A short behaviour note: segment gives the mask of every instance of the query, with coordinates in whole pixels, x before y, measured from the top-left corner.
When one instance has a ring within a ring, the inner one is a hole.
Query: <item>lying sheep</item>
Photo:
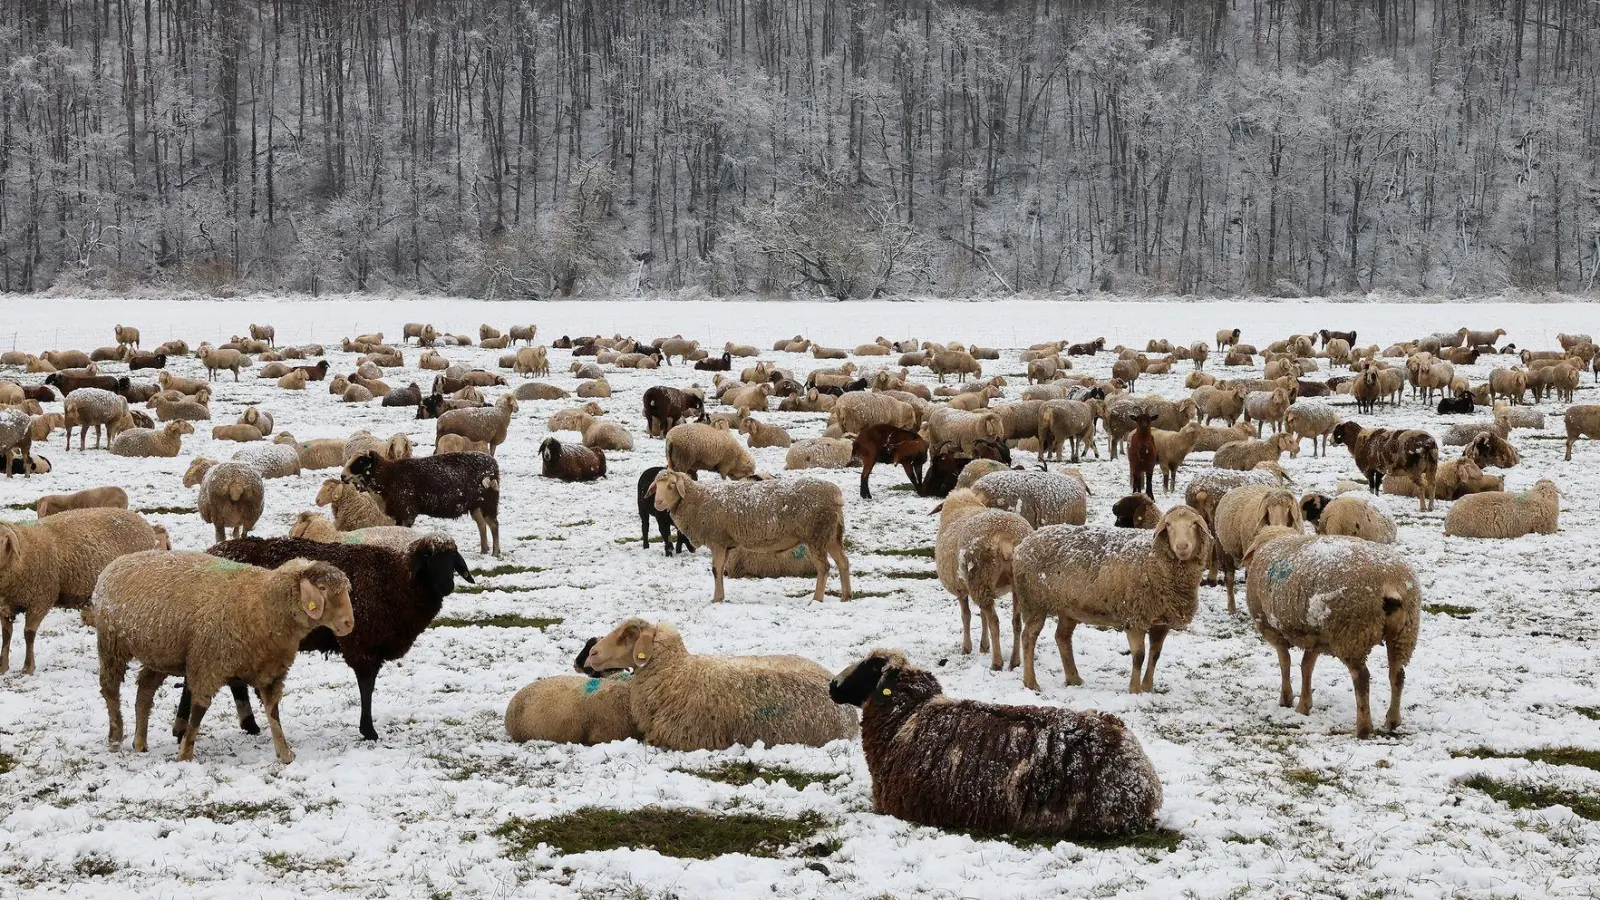
[[[302,442],[297,441],[291,433],[284,432],[274,437],[274,443],[292,447],[297,451],[302,469],[321,469],[343,467],[345,460],[344,453],[345,441],[340,439],[318,439]]]
[[[1556,484],[1548,479],[1539,479],[1528,492],[1512,493],[1500,491],[1477,493],[1463,497],[1452,506],[1445,517],[1444,535],[1472,538],[1509,539],[1531,534],[1553,534],[1557,532],[1561,496]]]
[[[569,482],[586,482],[605,477],[607,470],[607,461],[603,451],[580,445],[563,444],[554,437],[550,437],[540,444],[541,470],[542,477],[553,478]]]
[[[1220,447],[1214,455],[1212,465],[1216,468],[1248,471],[1263,462],[1277,462],[1283,452],[1289,452],[1292,457],[1298,457],[1300,439],[1292,433],[1283,432],[1265,440],[1245,440],[1231,442]]]
[[[525,742],[538,740],[572,744],[593,745],[643,737],[631,714],[631,679],[625,674],[621,676],[601,678],[578,675],[549,676],[527,684],[513,696],[505,712],[505,728],[512,742]]]
[[[556,400],[570,397],[570,392],[556,386],[539,382],[527,382],[517,386],[512,394],[518,401]]]
[[[1323,505],[1315,522],[1317,533],[1332,536],[1347,536],[1384,544],[1392,544],[1397,542],[1397,525],[1385,510],[1360,495],[1340,495]]]
[[[160,430],[134,428],[122,431],[111,441],[109,449],[112,454],[125,457],[176,458],[181,451],[182,435],[195,434],[193,426],[186,421],[171,421]],[[253,426],[236,426],[253,430]]]
[[[1230,427],[1199,425],[1192,452],[1215,452],[1225,445],[1237,441],[1250,440],[1256,436],[1255,429],[1247,423],[1240,422]]]
[[[829,674],[814,662],[795,656],[730,657],[689,654],[677,629],[668,624],[629,619],[592,644],[585,661],[586,670],[632,669],[629,690],[632,716],[646,744],[670,750],[720,750],[741,744],[796,744],[815,746],[856,736],[858,728],[854,712],[837,707],[828,695]]]
[[[791,447],[792,441],[787,431],[779,426],[764,424],[753,418],[747,418],[740,424],[739,431],[747,436],[748,443],[751,448],[782,447]]]
[[[1213,518],[1216,541],[1216,559],[1220,567],[1227,593],[1229,614],[1236,611],[1236,568],[1260,531],[1269,527],[1286,527],[1298,532],[1303,526],[1302,508],[1294,495],[1285,489],[1274,485],[1247,485],[1228,492],[1218,504]]]
[[[28,526],[0,522],[0,596],[5,604],[0,609],[0,672],[9,671],[11,641],[16,614],[24,614],[25,659],[21,674],[32,675],[35,671],[34,639],[44,618],[55,607],[75,608],[87,603],[104,568],[121,555],[157,548],[160,540],[152,527],[136,513],[112,507],[57,511]]]
[[[972,643],[970,635],[971,604],[978,605],[980,616],[980,651],[991,652],[991,668],[997,672],[1002,666],[998,619],[995,607],[997,600],[1011,591],[1013,559],[1017,547],[1034,529],[1023,516],[989,507],[986,497],[971,489],[957,489],[934,509],[941,515],[935,550],[936,570],[941,583],[958,601],[961,612],[963,636],[962,654],[972,654]]]
[[[651,487],[658,510],[670,513],[679,530],[695,545],[711,549],[714,580],[713,604],[724,599],[723,581],[727,552],[735,547],[765,552],[782,552],[803,545],[818,567],[814,602],[823,602],[830,558],[839,566],[842,602],[851,597],[849,565],[844,546],[844,501],[839,486],[813,478],[723,483],[708,486],[695,481],[685,472],[668,470],[659,474]]]
[[[1471,494],[1503,490],[1505,480],[1502,476],[1486,474],[1478,464],[1469,459],[1461,458],[1441,463],[1433,479],[1434,498],[1454,501]],[[1396,496],[1417,497],[1422,493],[1416,482],[1405,474],[1385,476],[1382,485],[1382,492]],[[1369,487],[1363,483],[1360,488],[1364,490]]]
[[[854,442],[848,438],[825,438],[806,439],[793,442],[786,453],[785,469],[830,468],[837,469],[850,467],[854,461]]]
[[[605,410],[592,401],[581,406],[558,411],[550,416],[546,425],[548,432],[571,431],[583,432],[591,425],[596,417],[602,415]]]
[[[1151,531],[1059,525],[1038,529],[1016,551],[1012,586],[1017,612],[1013,617],[1014,636],[1020,645],[1025,687],[1039,690],[1034,670],[1034,646],[1048,616],[1058,617],[1057,638],[1069,686],[1082,684],[1072,650],[1072,634],[1079,622],[1125,631],[1132,654],[1131,693],[1153,691],[1153,672],[1169,629],[1185,629],[1197,611],[1201,571],[1210,554],[1212,537],[1199,513],[1183,505],[1168,511]],[[1146,637],[1149,642],[1148,664],[1141,683],[1139,670],[1146,665]]]
[[[254,469],[265,479],[292,477],[300,474],[301,466],[297,448],[275,443],[247,444],[232,455],[232,461],[246,465]]]
[[[1157,527],[1163,512],[1150,497],[1141,492],[1128,495],[1115,502],[1111,508],[1115,527],[1122,528],[1153,529]]]
[[[753,458],[726,427],[686,422],[668,430],[665,440],[665,453],[667,468],[692,475],[702,470],[715,471],[725,479],[740,479],[755,474],[755,464]]]
[[[930,672],[910,666],[900,651],[877,650],[839,673],[829,685],[833,700],[862,708],[862,747],[872,778],[873,811],[925,825],[1012,835],[1044,835],[1056,840],[1140,833],[1153,828],[1162,802],[1162,787],[1151,762],[1127,726],[1111,714],[1036,706],[1009,706],[948,698]]]
[[[217,543],[227,539],[226,528],[232,528],[234,538],[246,536],[260,519],[264,506],[265,487],[261,474],[252,467],[235,462],[219,463],[203,457],[194,459],[185,474],[183,484],[185,488],[199,486],[197,510],[203,522],[213,525]]]
[[[608,382],[603,377],[580,383],[576,390],[576,396],[583,398],[607,398],[612,396],[612,390]]]
[[[1393,731],[1399,726],[1405,670],[1415,647],[1421,619],[1421,595],[1416,575],[1398,552],[1378,543],[1343,537],[1301,535],[1271,528],[1258,538],[1244,559],[1249,570],[1246,601],[1259,634],[1277,651],[1281,674],[1280,706],[1288,707],[1295,701],[1290,676],[1290,646],[1302,648],[1300,714],[1309,715],[1312,703],[1312,676],[1316,659],[1325,652],[1343,661],[1352,676],[1357,707],[1356,737],[1369,737],[1372,731],[1369,695],[1370,676],[1365,660],[1378,642],[1386,646],[1391,692],[1385,727]]]
[[[7,479],[12,477],[13,459],[19,464],[25,477],[30,477],[33,473],[31,448],[34,440],[34,418],[21,409],[0,408],[0,464],[5,467]]]
[[[107,486],[87,489],[70,494],[50,495],[41,496],[35,503],[36,518],[42,519],[65,511],[98,508],[128,509],[128,500],[126,492],[120,487]]]
[[[1009,469],[985,475],[973,482],[973,489],[988,507],[1016,512],[1033,528],[1055,525],[1082,525],[1086,521],[1089,490],[1081,474],[1075,470],[1054,473],[1041,471],[1017,471]]]
[[[999,416],[991,411],[970,412],[946,407],[932,409],[918,433],[931,448],[940,448],[949,445],[969,453],[975,442],[982,440],[1006,440],[1004,424]]]
[[[202,552],[147,551],[123,557],[109,565],[94,589],[93,608],[100,662],[100,683],[110,721],[109,743],[116,748],[124,737],[119,691],[130,661],[140,661],[134,751],[146,751],[149,716],[156,688],[169,676],[181,676],[194,699],[177,759],[192,761],[199,726],[219,688],[238,680],[255,688],[264,705],[279,762],[294,761],[278,715],[284,681],[301,640],[314,630],[325,626],[338,635],[348,635],[354,626],[349,580],[332,565],[297,559],[272,570],[222,561]]]
[[[582,434],[582,445],[591,449],[607,451],[633,451],[633,443],[631,435],[627,429],[617,423],[598,421],[590,425]]]

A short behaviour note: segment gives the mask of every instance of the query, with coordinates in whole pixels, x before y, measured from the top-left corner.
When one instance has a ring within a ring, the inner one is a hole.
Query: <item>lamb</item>
[[[1156,463],[1162,471],[1164,493],[1170,493],[1176,489],[1176,475],[1189,453],[1193,451],[1203,429],[1198,423],[1190,422],[1177,431],[1171,431],[1163,429],[1151,429],[1151,437],[1155,451]],[[1130,443],[1129,459],[1135,458]]]
[[[500,470],[495,458],[483,453],[454,453],[423,458],[390,460],[377,451],[369,451],[347,464],[348,477],[359,490],[375,495],[395,524],[411,528],[419,514],[448,520],[469,514],[477,525],[480,537],[480,553],[490,553],[489,532],[493,533],[493,555],[500,556],[498,509],[500,493]]]
[[[1071,463],[1079,462],[1080,444],[1099,458],[1098,449],[1094,437],[1097,415],[1094,408],[1088,403],[1075,400],[1048,400],[1040,406],[1038,436],[1041,447],[1041,459],[1053,458],[1061,460],[1063,443],[1071,442]]]
[[[957,598],[961,609],[963,636],[962,653],[972,653],[970,632],[971,602],[978,606],[981,620],[980,650],[991,652],[991,669],[998,671],[1002,664],[996,601],[1011,590],[1012,562],[1017,546],[1034,531],[1029,522],[1015,513],[990,508],[987,497],[968,488],[953,491],[935,510],[941,516],[935,551],[936,570],[942,585]]]
[[[542,465],[541,474],[545,477],[571,482],[592,481],[606,476],[606,458],[603,451],[579,445],[563,444],[553,437],[547,437],[540,447]]]
[[[68,608],[80,607],[89,601],[100,572],[117,557],[159,547],[159,536],[139,514],[118,508],[51,510],[34,525],[0,523],[0,667],[0,672],[9,671],[11,641],[16,614],[23,613],[25,653],[22,675],[35,674],[35,638],[40,625],[50,610],[58,606]]]
[[[747,440],[750,448],[781,447],[789,447],[793,442],[786,430],[779,426],[763,424],[752,417],[744,420],[739,427],[740,433],[747,435]]]
[[[140,342],[140,332],[138,328],[118,324],[114,326],[114,336],[116,343],[131,345],[138,348]]]
[[[710,548],[715,586],[712,603],[724,600],[723,581],[727,552],[734,547],[765,552],[781,552],[803,545],[818,567],[814,602],[823,602],[830,557],[840,568],[841,600],[847,602],[851,597],[849,565],[844,546],[844,501],[838,485],[809,478],[702,485],[680,470],[660,472],[649,491],[654,493],[657,510],[669,512],[678,528],[693,544]]]
[[[806,439],[793,442],[786,453],[785,469],[829,468],[837,469],[850,467],[854,460],[854,444],[853,439],[825,438]]]
[[[1276,462],[1286,450],[1293,457],[1298,457],[1299,439],[1296,435],[1286,432],[1281,432],[1265,440],[1249,440],[1235,441],[1224,445],[1215,452],[1212,464],[1217,468],[1245,471],[1253,468],[1261,462]]]
[[[1311,712],[1312,676],[1316,659],[1326,652],[1343,661],[1352,676],[1357,708],[1356,737],[1365,738],[1372,734],[1369,694],[1370,676],[1365,659],[1380,641],[1387,649],[1391,700],[1384,726],[1390,730],[1399,728],[1405,669],[1415,648],[1421,617],[1421,598],[1418,578],[1401,555],[1387,546],[1350,537],[1301,535],[1272,528],[1263,533],[1245,556],[1249,572],[1246,601],[1257,630],[1277,652],[1281,673],[1280,706],[1289,707],[1295,700],[1290,678],[1290,646],[1303,647],[1301,696],[1296,711],[1305,716]]]
[[[1384,475],[1404,474],[1416,481],[1422,489],[1419,493],[1419,510],[1430,510],[1434,507],[1435,491],[1434,480],[1437,472],[1439,452],[1437,443],[1426,431],[1373,428],[1362,428],[1357,422],[1347,421],[1336,427],[1333,443],[1346,445],[1357,465],[1366,476],[1372,493],[1379,494]]]
[[[283,684],[301,639],[324,625],[340,636],[351,633],[354,623],[348,579],[331,565],[297,558],[273,570],[226,562],[207,554],[155,550],[124,556],[107,567],[94,591],[93,608],[100,662],[100,682],[110,721],[109,743],[116,748],[124,737],[119,691],[129,663],[136,659],[142,664],[138,680],[134,750],[147,750],[148,722],[154,695],[167,676],[182,676],[194,699],[182,737],[178,760],[192,761],[200,724],[219,688],[244,681],[255,688],[265,708],[279,761],[289,763],[294,759],[278,719]],[[247,707],[240,709],[241,726],[246,720]]]
[[[1153,529],[1157,527],[1163,512],[1148,496],[1142,493],[1134,493],[1120,499],[1113,504],[1111,509],[1113,514],[1115,527],[1124,528]]]
[[[1196,613],[1201,570],[1210,553],[1211,535],[1199,513],[1181,505],[1167,512],[1153,531],[1059,525],[1037,529],[1016,551],[1012,590],[1018,613],[1013,616],[1014,637],[1020,646],[1025,687],[1039,690],[1034,670],[1034,648],[1047,616],[1058,616],[1057,639],[1069,685],[1081,684],[1072,650],[1072,634],[1079,622],[1125,631],[1132,654],[1131,694],[1153,690],[1153,672],[1169,629],[1185,629]],[[1148,667],[1140,681],[1140,668],[1146,664],[1146,636],[1149,640]]]
[[[1299,533],[1303,526],[1303,510],[1293,494],[1281,487],[1270,485],[1247,485],[1228,492],[1217,505],[1214,516],[1215,557],[1224,578],[1230,614],[1236,611],[1236,568],[1261,531],[1269,527],[1285,527]]]
[[[74,425],[80,429],[80,452],[85,450],[87,429],[92,425],[96,431],[96,449],[100,448],[104,429],[128,413],[129,407],[126,399],[106,390],[95,388],[79,388],[67,394],[64,401],[64,413],[66,428],[66,448],[70,451],[71,432]]]
[[[109,449],[113,455],[131,457],[176,458],[181,451],[182,435],[195,433],[193,426],[186,421],[171,421],[160,431],[143,428],[133,428],[121,432],[110,442]],[[235,426],[249,429],[254,430],[252,426]]]
[[[509,393],[502,396],[494,407],[450,410],[439,415],[436,427],[436,438],[449,434],[458,434],[470,440],[485,442],[489,445],[489,455],[494,456],[496,448],[505,441],[512,417],[519,409],[517,402]]]
[[[551,676],[527,684],[515,694],[505,710],[505,726],[508,736],[515,742],[542,741],[588,745],[643,738],[631,712],[631,681],[625,674],[617,677]]]
[[[1539,479],[1530,490],[1521,494],[1498,491],[1471,494],[1456,501],[1445,517],[1444,535],[1473,538],[1511,539],[1529,534],[1554,534],[1558,529],[1560,493],[1555,483],[1548,479]]]
[[[829,674],[814,662],[795,656],[733,657],[689,654],[676,627],[635,618],[625,621],[592,645],[585,661],[586,671],[630,668],[634,673],[628,682],[632,716],[646,744],[670,750],[722,750],[738,744],[795,744],[819,746],[858,734],[855,712],[835,706],[828,694]],[[668,471],[663,477],[688,478]]]
[[[107,486],[87,489],[70,494],[40,496],[35,505],[36,515],[40,519],[71,510],[102,508],[128,509],[128,498],[126,492],[120,487]]]
[[[674,540],[672,536],[672,520],[668,513],[656,509],[650,489],[657,475],[664,471],[664,467],[656,466],[645,469],[637,482],[636,499],[641,525],[643,546],[648,550],[650,546],[649,530],[651,520],[654,519],[660,531],[665,554],[670,557],[677,550],[686,550],[694,553],[694,547],[680,530]]]
[[[872,776],[873,810],[924,825],[1015,835],[1040,835],[1071,840],[1145,832],[1153,827],[1163,799],[1160,780],[1137,739],[1115,715],[1036,706],[1013,706],[949,699],[932,674],[909,665],[900,651],[878,650],[840,672],[829,685],[833,700],[862,708],[862,748]]]
[[[363,529],[395,525],[394,520],[385,513],[382,505],[376,498],[339,479],[331,478],[325,480],[320,487],[314,503],[318,506],[330,506],[338,531],[349,532]],[[219,536],[218,541],[224,540]]]
[[[202,521],[214,526],[216,542],[227,539],[226,529],[231,527],[235,538],[246,536],[254,527],[263,512],[265,489],[262,477],[255,468],[236,462],[220,463],[200,456],[191,463],[182,482],[185,488],[199,486],[197,508]]]
[[[337,637],[326,629],[315,629],[300,641],[299,652],[338,653],[355,675],[360,697],[360,732],[364,740],[378,739],[372,716],[372,701],[376,679],[384,663],[400,660],[437,615],[444,599],[454,591],[457,573],[470,583],[474,579],[451,538],[431,534],[419,538],[402,550],[376,544],[322,543],[292,538],[263,539],[248,538],[220,543],[206,551],[209,555],[271,570],[298,560],[331,564],[349,580],[349,598],[355,619],[354,629]],[[185,720],[190,701],[187,687],[179,707],[179,720]],[[241,687],[235,687],[235,700],[241,710],[249,709]]]
[[[1397,543],[1397,525],[1387,512],[1377,505],[1358,495],[1348,494],[1336,497],[1322,505],[1315,521],[1316,533],[1333,536],[1348,536],[1385,544]]]
[[[667,434],[665,441],[665,453],[668,469],[692,475],[702,470],[715,471],[725,479],[742,479],[755,473],[754,459],[726,427],[693,423],[674,426]]]

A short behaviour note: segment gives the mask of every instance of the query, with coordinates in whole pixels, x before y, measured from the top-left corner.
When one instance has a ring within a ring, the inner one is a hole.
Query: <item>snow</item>
[[[551,628],[435,628],[379,676],[373,709],[381,740],[359,741],[356,681],[341,660],[302,655],[288,678],[282,718],[297,761],[278,765],[268,735],[242,735],[223,696],[203,727],[193,763],[179,764],[167,730],[178,693],[171,680],[157,697],[149,754],[107,749],[94,637],[73,612],[52,612],[38,637],[39,675],[0,674],[0,750],[19,763],[0,779],[0,882],[7,896],[290,898],[310,895],[597,898],[1227,896],[1556,897],[1600,892],[1600,825],[1559,809],[1516,811],[1458,782],[1477,772],[1600,795],[1600,772],[1520,761],[1452,758],[1450,750],[1600,744],[1600,724],[1575,708],[1600,706],[1593,596],[1599,444],[1585,441],[1563,462],[1559,404],[1545,403],[1549,428],[1512,434],[1523,463],[1505,473],[1510,491],[1550,476],[1569,495],[1560,533],[1493,542],[1441,537],[1445,509],[1421,514],[1407,497],[1376,498],[1400,525],[1399,551],[1417,572],[1424,601],[1473,608],[1469,616],[1426,614],[1407,681],[1402,732],[1356,741],[1353,696],[1343,666],[1320,666],[1311,717],[1278,708],[1278,661],[1241,613],[1229,617],[1222,587],[1204,588],[1194,624],[1166,641],[1155,694],[1126,694],[1126,641],[1112,633],[1081,628],[1074,642],[1085,685],[1067,688],[1048,637],[1038,652],[1042,695],[1023,689],[1018,671],[989,672],[987,654],[961,655],[958,606],[931,577],[933,560],[880,553],[933,545],[933,502],[896,489],[904,474],[879,466],[871,502],[858,498],[856,470],[807,470],[842,487],[856,601],[811,604],[812,578],[729,580],[726,603],[713,607],[706,551],[669,558],[639,546],[636,477],[662,460],[661,441],[645,437],[639,397],[652,384],[709,384],[709,374],[680,367],[607,373],[615,395],[596,401],[634,433],[636,451],[608,453],[609,477],[586,485],[540,479],[537,449],[550,413],[581,401],[524,401],[501,451],[503,559],[481,556],[471,519],[419,522],[451,533],[475,570],[505,563],[539,570],[478,579],[491,591],[450,596],[441,615],[468,619],[508,613],[565,619]],[[511,744],[503,734],[503,709],[519,687],[540,676],[567,673],[583,641],[634,615],[674,622],[695,653],[800,654],[838,671],[875,647],[900,647],[956,697],[1101,709],[1121,717],[1138,736],[1164,782],[1163,824],[1185,835],[1172,853],[1073,846],[1033,848],[941,832],[870,813],[870,781],[858,742],[672,754],[630,742],[586,748]],[[1507,304],[1019,302],[821,303],[407,301],[262,299],[245,302],[0,299],[0,349],[90,348],[110,344],[115,321],[140,326],[145,341],[224,339],[254,321],[275,323],[280,343],[324,342],[416,321],[475,336],[478,324],[538,323],[541,344],[565,333],[668,335],[762,347],[798,331],[831,346],[856,346],[879,334],[968,341],[1008,348],[984,373],[1022,373],[1016,349],[1044,339],[1207,342],[1225,324],[1259,345],[1293,331],[1357,328],[1362,346],[1460,327],[1506,327],[1520,348],[1554,347],[1556,332],[1600,332],[1600,306]],[[650,804],[827,816],[841,845],[818,873],[803,858],[680,860],[635,850],[511,860],[491,831],[511,816],[544,817],[591,805],[628,809]],[[45,447],[53,474],[0,481],[0,506],[106,483],[125,487],[135,508],[194,507],[180,480],[194,455],[228,459],[239,446],[214,442],[202,426],[177,459],[131,459]],[[434,429],[410,410],[338,403],[316,382],[304,392],[284,392],[246,372],[218,382],[212,424],[231,422],[254,403],[300,440],[405,431],[427,453]],[[838,775],[803,791],[763,782],[737,788],[689,774],[734,759]],[[270,480],[259,535],[283,535],[329,472]],[[1127,482],[1124,462],[1087,458],[1078,465],[1091,487],[1089,524],[1106,526]],[[1345,449],[1282,460],[1300,493],[1358,476]],[[182,550],[209,547],[212,530],[193,513],[151,513]],[[1442,431],[1453,420],[1409,400],[1361,421]],[[821,434],[825,414],[765,414],[800,440]],[[1139,390],[1178,398],[1190,367],[1180,362],[1171,375],[1140,378]],[[440,347],[446,357],[491,368],[501,351]],[[763,351],[798,375],[837,362]],[[783,447],[752,450],[759,468],[785,477]],[[567,351],[551,351],[552,383],[573,389]],[[1476,383],[1508,356],[1456,368]],[[1180,470],[1180,490],[1210,455],[1199,453]],[[1075,366],[1106,374],[1113,355],[1104,353]],[[387,379],[398,386],[433,375],[410,368]],[[333,351],[334,371],[350,371],[355,356]],[[192,378],[202,369],[188,358],[171,367]],[[1007,398],[1020,396],[1024,379],[1008,377]],[[132,679],[122,695],[132,732]],[[1578,402],[1598,396],[1586,378]],[[1378,653],[1373,684],[1387,683]]]

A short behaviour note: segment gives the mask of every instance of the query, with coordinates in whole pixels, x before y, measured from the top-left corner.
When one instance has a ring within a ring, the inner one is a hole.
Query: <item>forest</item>
[[[0,291],[13,292],[195,291],[222,296],[252,291],[449,293],[490,299],[656,295],[828,297],[1053,295],[1080,292],[1289,296],[1385,293],[1450,296],[1595,290],[1600,258],[1600,4],[1589,0],[513,0],[0,0]]]

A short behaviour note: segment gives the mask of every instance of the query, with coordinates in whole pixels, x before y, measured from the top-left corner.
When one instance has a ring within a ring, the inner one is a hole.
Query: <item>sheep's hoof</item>
[[[277,759],[284,764],[289,764],[293,762],[295,758],[295,755],[292,750],[286,748],[277,754]]]
[[[1070,687],[1082,686],[1083,680],[1077,676],[1067,676],[1064,680],[1065,684]]]
[[[252,716],[240,722],[240,727],[243,732],[250,735],[260,735],[261,729]]]
[[[171,731],[173,737],[181,740],[187,730],[187,718],[179,718],[174,721]]]

